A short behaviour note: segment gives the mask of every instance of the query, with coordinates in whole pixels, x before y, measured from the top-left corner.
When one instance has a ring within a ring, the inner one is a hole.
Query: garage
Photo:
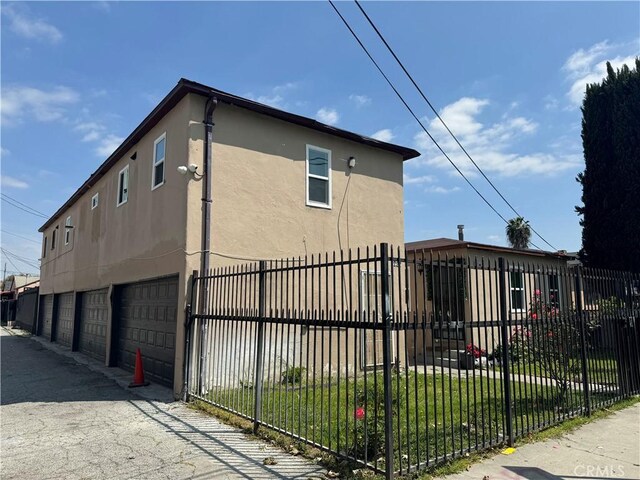
[[[118,298],[117,309],[118,334],[117,361],[119,367],[134,371],[136,350],[140,348],[142,353],[145,373],[148,380],[169,386],[173,386],[178,290],[178,276],[172,276],[120,286],[117,291]]]
[[[55,338],[54,340],[64,346],[71,348],[72,344],[74,311],[74,293],[66,293],[58,295],[58,302],[56,319]]]
[[[82,353],[100,361],[105,361],[106,355],[106,335],[108,315],[108,289],[104,289],[82,292],[81,294],[78,345],[78,350]]]
[[[39,331],[39,335],[41,335],[48,339],[51,339],[52,326],[53,314],[53,293],[48,295],[44,295],[40,297]]]

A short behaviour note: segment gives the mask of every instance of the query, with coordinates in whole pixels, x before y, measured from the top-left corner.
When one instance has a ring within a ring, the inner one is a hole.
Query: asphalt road
[[[256,441],[203,413],[191,410],[181,403],[141,398],[103,374],[104,367],[71,353],[59,354],[31,338],[13,335],[0,327],[1,370],[0,399],[0,478],[5,479],[172,479],[242,478],[246,479],[299,478],[324,478],[325,469],[301,458],[289,455],[265,443]],[[278,464],[270,466],[262,465],[267,456],[274,456]],[[169,390],[156,387],[156,391],[169,398]]]

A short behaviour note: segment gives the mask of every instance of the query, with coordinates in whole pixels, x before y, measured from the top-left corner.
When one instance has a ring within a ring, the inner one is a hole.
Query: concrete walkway
[[[475,465],[463,474],[447,476],[445,480],[516,480],[520,479],[533,480],[552,480],[603,479],[636,480],[640,479],[640,403],[618,412],[609,417],[588,424],[575,431],[560,438],[526,445],[517,448],[515,453],[508,455],[500,454]]]
[[[4,479],[106,479],[119,478],[170,479],[285,479],[325,478],[326,469],[304,459],[287,454],[269,444],[251,439],[236,429],[223,424],[211,417],[172,400],[169,389],[158,386],[130,390],[121,387],[130,381],[131,374],[118,369],[109,369],[79,354],[66,351],[39,338],[21,335],[0,327],[1,371],[0,426],[0,476]],[[274,457],[277,463],[269,466],[263,464],[265,457]]]

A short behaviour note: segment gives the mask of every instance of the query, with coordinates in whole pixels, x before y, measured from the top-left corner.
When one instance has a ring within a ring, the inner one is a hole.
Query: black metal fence
[[[513,442],[515,438],[640,393],[640,275],[569,267],[562,259],[549,256],[522,263],[523,254],[509,258],[460,256],[394,249],[382,244],[370,249],[225,267],[194,277],[185,376],[188,395],[212,404],[298,440],[388,475],[407,473],[473,451]]]

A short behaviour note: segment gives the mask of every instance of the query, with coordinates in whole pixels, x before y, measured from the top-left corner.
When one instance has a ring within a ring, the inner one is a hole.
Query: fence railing
[[[537,257],[531,262],[517,261],[528,256],[496,257],[448,256],[420,250],[406,251],[382,245],[369,249],[219,268],[193,279],[186,373],[188,395],[212,404],[298,440],[388,475],[407,473],[470,452],[502,444],[512,444],[515,438],[640,393],[640,275],[569,267],[560,257]]]

